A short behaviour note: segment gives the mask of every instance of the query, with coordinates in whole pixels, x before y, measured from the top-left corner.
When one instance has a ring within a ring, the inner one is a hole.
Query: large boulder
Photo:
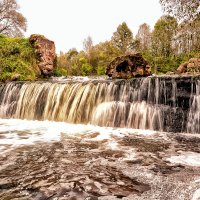
[[[48,76],[52,75],[54,66],[54,62],[56,57],[55,49],[55,45],[53,41],[48,40],[48,39],[41,35],[35,34],[34,34],[30,36],[29,40],[35,50],[35,51],[37,58],[37,63],[40,71],[39,73],[43,76]]]
[[[177,72],[179,74],[189,73],[190,75],[190,73],[195,74],[200,74],[200,58],[191,58],[189,61],[182,64],[178,67]]]
[[[114,79],[118,78],[123,79],[127,79],[135,77],[143,77],[150,76],[151,74],[151,69],[150,65],[148,65],[147,61],[143,58],[141,54],[134,54],[132,55],[128,55],[115,58],[107,67],[106,71],[106,75],[113,78]]]

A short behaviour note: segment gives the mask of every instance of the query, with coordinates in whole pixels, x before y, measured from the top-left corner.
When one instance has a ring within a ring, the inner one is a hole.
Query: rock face
[[[54,66],[54,63],[56,55],[55,50],[55,46],[54,42],[49,40],[43,36],[35,34],[30,36],[29,40],[32,45],[35,49],[35,52],[38,60],[37,61],[38,66],[40,71],[39,73],[43,76],[49,76],[52,74]]]
[[[151,74],[151,69],[150,65],[148,65],[147,61],[143,58],[141,54],[135,54],[133,55],[129,55],[118,57],[111,62],[107,67],[106,71],[106,75],[113,78],[114,79],[118,78],[125,79],[136,77],[143,77],[150,76]]]
[[[186,73],[199,74],[200,72],[200,58],[192,58],[187,62],[183,63],[178,67],[177,72],[180,74]]]

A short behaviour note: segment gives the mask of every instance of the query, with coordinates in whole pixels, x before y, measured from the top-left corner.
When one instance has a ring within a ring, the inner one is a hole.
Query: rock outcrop
[[[200,58],[192,58],[187,62],[183,63],[178,67],[177,72],[179,74],[189,73],[190,75],[190,73],[195,74],[200,74]]]
[[[37,58],[37,62],[40,72],[39,70],[40,75],[45,76],[49,76],[53,73],[54,63],[56,56],[55,50],[55,46],[54,42],[49,40],[43,36],[42,35],[34,34],[30,36],[29,40],[32,45],[35,49],[35,51]]]
[[[107,67],[106,71],[106,75],[113,78],[114,79],[119,78],[123,79],[127,79],[135,77],[143,77],[150,76],[151,74],[151,69],[150,65],[148,65],[147,61],[143,58],[141,54],[135,54],[133,55],[128,55],[115,58]]]

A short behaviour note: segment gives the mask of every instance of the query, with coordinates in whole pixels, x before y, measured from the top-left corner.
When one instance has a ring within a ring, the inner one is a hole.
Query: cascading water
[[[102,126],[107,126],[114,127],[116,124],[120,127],[134,128],[141,129],[162,130],[163,129],[162,116],[161,110],[152,106],[148,105],[145,101],[139,102],[130,103],[122,102],[117,102],[113,101],[115,102],[109,102],[100,104],[95,111],[91,122],[94,124]]]
[[[117,80],[113,81],[107,80],[92,80],[80,81],[66,80],[62,82],[20,82],[4,84],[0,85],[0,118],[14,118],[34,120],[39,120],[62,121],[70,123],[83,124],[92,124],[102,126],[135,128],[140,129],[147,129],[165,131],[182,132],[187,130],[189,132],[200,132],[199,125],[199,113],[197,113],[199,109],[199,93],[193,96],[190,88],[194,81],[191,77],[186,80],[182,80],[174,78],[152,77],[128,80]],[[194,99],[188,116],[188,106],[190,98]],[[185,92],[190,95],[184,98]]]
[[[197,82],[195,85],[196,85],[195,90],[196,88],[196,93],[193,95],[191,95],[191,103],[188,119],[187,127],[187,131],[193,133],[200,133],[200,82],[198,79]]]
[[[11,83],[4,85],[4,84],[0,86],[0,117],[11,117],[14,112],[15,112],[17,101],[18,100],[21,86],[20,85],[16,85],[12,83]]]
[[[28,199],[32,200],[41,199],[89,199],[116,199],[161,200],[165,199],[172,200],[197,200],[200,196],[200,169],[200,135],[195,133],[200,133],[200,77],[149,77],[127,80],[98,80],[94,79],[78,80],[69,79],[59,80],[53,80],[46,82],[14,82],[0,85],[0,199]]]

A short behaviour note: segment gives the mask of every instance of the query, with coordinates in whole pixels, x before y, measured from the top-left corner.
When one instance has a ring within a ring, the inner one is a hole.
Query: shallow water
[[[88,135],[98,133],[98,135],[94,140],[101,140],[110,139],[112,135],[119,137],[123,137],[128,134],[135,134],[133,133],[149,135],[155,133],[155,131],[147,130],[130,129],[122,128],[102,127],[90,125],[74,124],[69,124],[64,122],[44,121],[35,121],[15,119],[0,119],[0,146],[1,150],[0,153],[4,153],[3,148],[7,151],[20,146],[25,145],[36,144],[40,142],[47,142],[60,141],[63,135],[76,137],[80,137],[86,134]],[[114,141],[110,142],[111,143]]]
[[[70,200],[79,199],[127,199],[145,199],[152,200],[156,199],[177,200],[196,200],[200,199],[200,136],[196,134],[177,133],[179,134],[143,130],[120,128],[100,127],[91,125],[69,124],[62,122],[38,121],[33,121],[14,119],[0,119],[0,200],[13,199],[37,200],[46,199]]]

